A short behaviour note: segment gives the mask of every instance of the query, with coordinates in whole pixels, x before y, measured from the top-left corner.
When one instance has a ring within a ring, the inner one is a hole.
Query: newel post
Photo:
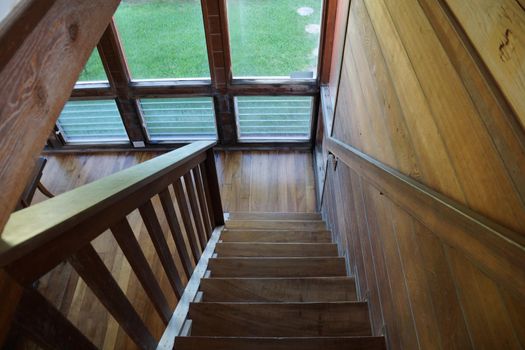
[[[211,148],[206,151],[205,170],[204,168],[205,173],[204,180],[207,184],[209,194],[211,210],[212,217],[215,225],[216,226],[224,225],[224,216],[220,194],[220,190],[216,168],[214,150]]]

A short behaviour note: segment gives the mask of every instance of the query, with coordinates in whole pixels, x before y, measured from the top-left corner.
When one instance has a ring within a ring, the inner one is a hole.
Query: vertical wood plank
[[[459,298],[461,302],[468,329],[474,349],[521,349],[518,338],[515,332],[508,312],[500,294],[497,285],[479,270],[467,259],[459,252],[453,248],[445,246],[445,251],[454,277]]]
[[[139,208],[139,211],[154,245],[156,251],[158,255],[171,285],[178,299],[180,298],[184,290],[184,286],[171,254],[160,224],[157,217],[151,200],[149,200]]]
[[[93,343],[88,339],[42,295],[32,288],[26,288],[23,292],[21,300],[14,319],[14,325],[18,331],[27,336],[43,348],[50,349],[87,349],[92,350],[97,349]]]
[[[208,208],[208,204],[205,197],[205,191],[200,170],[198,166],[192,170],[195,181],[197,192],[198,197],[201,210],[201,213],[203,217],[206,233],[207,238],[209,239],[213,230],[209,215]]]
[[[207,243],[207,239],[201,213],[195,192],[195,188],[194,183],[192,179],[191,172],[187,172],[183,177],[189,202],[193,216],[194,221],[197,233],[200,240],[200,244],[203,251]]]
[[[171,316],[171,311],[169,305],[151,268],[128,222],[125,218],[110,227],[110,229],[140,282],[148,296],[151,300],[155,308],[165,325],[167,325]]]
[[[172,200],[171,196],[167,188],[159,193],[159,197],[169,225],[174,240],[177,251],[182,262],[183,267],[188,278],[190,277],[193,271],[193,267],[192,263],[183,234],[182,230],[179,223]]]
[[[12,279],[4,270],[0,270],[0,300],[2,304],[2,312],[0,312],[0,348],[6,339],[10,329],[12,320],[14,316],[17,306],[22,296],[23,290],[22,286]]]
[[[181,181],[180,177],[173,183],[174,191],[177,202],[181,215],[182,219],[188,238],[193,255],[194,261],[197,262],[200,258],[201,252],[198,240],[194,230],[188,206],[187,201]]]
[[[210,192],[211,200],[211,206],[213,210],[213,215],[214,221],[216,226],[224,225],[224,215],[221,200],[220,190],[218,180],[215,162],[215,157],[213,149],[208,149],[207,154],[206,161],[204,162],[205,166],[205,172],[204,176],[208,183],[208,188]]]
[[[101,302],[113,316],[133,341],[140,347],[144,349],[155,349],[157,343],[115,280],[91,244],[78,251],[78,252],[68,260]]]
[[[471,349],[472,347],[453,280],[442,244],[436,236],[419,222],[414,219],[414,238],[417,242],[422,255],[422,267],[425,271],[429,287],[430,294],[434,307],[443,349]]]

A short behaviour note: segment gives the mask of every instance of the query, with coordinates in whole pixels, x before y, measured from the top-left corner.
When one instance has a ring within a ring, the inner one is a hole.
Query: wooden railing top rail
[[[0,236],[0,266],[4,266],[36,248],[54,239],[71,228],[97,214],[105,211],[113,205],[131,194],[146,189],[148,185],[160,179],[165,175],[190,162],[215,145],[215,141],[198,141],[135,166],[57,196],[53,198],[12,214]]]
[[[351,146],[344,143],[332,137],[327,137],[326,144],[328,151],[358,173],[365,178],[391,200],[406,210],[443,239],[448,244],[463,252],[484,271],[503,284],[507,285],[511,290],[518,291],[520,295],[525,295],[525,236],[509,229],[456,202],[392,168],[376,160]]]

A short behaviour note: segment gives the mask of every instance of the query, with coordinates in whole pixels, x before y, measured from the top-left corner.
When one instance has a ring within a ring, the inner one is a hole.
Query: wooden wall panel
[[[334,238],[340,247],[345,248],[350,274],[356,277],[359,300],[369,300],[374,335],[386,335],[391,349],[521,349],[524,345],[525,324],[523,320],[525,307],[524,297],[517,288],[502,285],[483,271],[483,267],[468,259],[462,251],[446,244],[440,232],[431,231],[424,223],[416,219],[356,172],[339,162],[335,170],[328,168],[323,205],[323,214],[334,232]]]
[[[523,235],[525,231],[525,134],[519,119],[525,114],[525,108],[516,97],[525,95],[525,87],[522,83],[525,25],[523,2],[478,0],[468,2],[452,0],[351,0],[340,80],[329,84],[339,88],[332,136],[501,225]],[[374,334],[386,334],[390,349],[522,349],[525,345],[525,296],[521,287],[523,276],[509,276],[504,269],[487,270],[487,266],[498,261],[498,249],[487,246],[482,255],[469,257],[476,245],[476,237],[465,247],[450,240],[450,233],[459,238],[466,230],[458,225],[436,225],[436,215],[422,216],[380,189],[380,178],[368,179],[360,166],[350,167],[338,159],[335,169],[328,163],[322,208],[322,213],[347,261],[350,273],[356,277],[359,299],[369,301]],[[516,241],[516,263],[525,265],[525,249]],[[495,242],[503,237],[491,237]]]
[[[389,0],[371,1],[357,0],[352,2],[347,32],[339,94],[336,109],[334,136],[457,201],[511,229],[525,234],[524,178],[525,146],[522,129],[512,122],[512,112],[497,95],[496,85],[492,85],[479,66],[448,10],[437,2],[422,0]]]
[[[521,0],[503,0],[499,1],[487,0],[464,1],[458,0],[445,0],[465,31],[472,43],[510,103],[523,127],[525,127],[525,100],[522,95],[525,88],[525,71],[523,64],[525,57],[525,2]]]

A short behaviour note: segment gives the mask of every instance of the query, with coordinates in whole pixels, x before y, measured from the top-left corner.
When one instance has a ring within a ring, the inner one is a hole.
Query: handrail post
[[[213,148],[211,148],[206,151],[205,170],[205,179],[207,183],[211,201],[211,205],[213,218],[215,226],[219,226],[224,225],[224,216],[221,199],[217,173]]]

